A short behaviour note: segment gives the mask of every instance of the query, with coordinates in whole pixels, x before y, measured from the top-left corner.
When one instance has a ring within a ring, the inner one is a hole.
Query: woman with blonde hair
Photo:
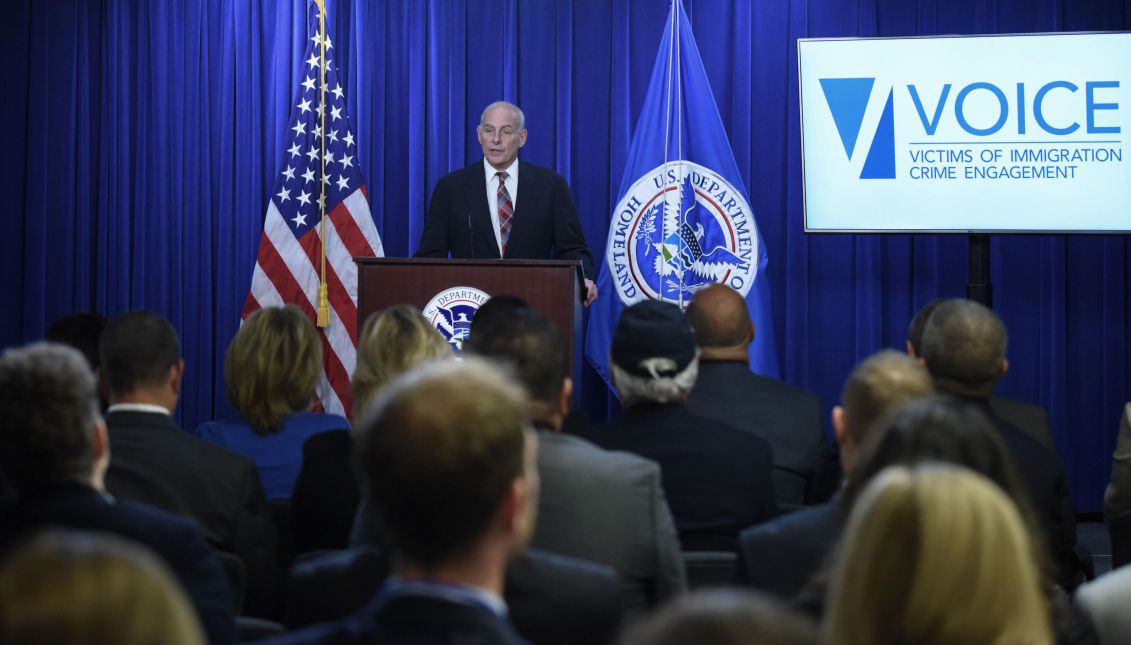
[[[357,362],[351,383],[354,401],[353,406],[353,419],[359,419],[365,407],[379,390],[393,378],[426,361],[453,356],[451,347],[439,332],[429,324],[420,311],[409,305],[402,304],[390,307],[369,317],[364,324],[358,340]]]
[[[273,501],[289,501],[302,461],[302,447],[306,440],[316,434],[335,429],[349,429],[349,422],[341,415],[309,412],[322,369],[322,346],[317,330],[303,312],[293,305],[260,309],[246,319],[229,346],[225,359],[225,376],[228,399],[240,416],[201,424],[194,433],[202,438],[249,457],[256,463],[266,496]]]
[[[1048,607],[1031,547],[1029,533],[1016,506],[995,483],[967,469],[933,463],[892,467],[880,473],[862,492],[850,516],[838,564],[829,591],[829,612],[823,629],[827,642],[839,645],[1051,644],[1053,640]]]
[[[43,533],[12,553],[0,568],[0,641],[6,645],[100,645],[106,643],[121,645],[204,645],[204,636],[192,606],[166,566],[141,546],[111,535],[70,531],[50,531]]]

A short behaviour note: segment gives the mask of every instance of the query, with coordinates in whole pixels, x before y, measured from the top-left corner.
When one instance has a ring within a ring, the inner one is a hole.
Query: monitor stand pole
[[[968,236],[968,273],[967,298],[980,303],[992,309],[992,284],[990,283],[989,272],[990,253],[988,236],[978,234]]]

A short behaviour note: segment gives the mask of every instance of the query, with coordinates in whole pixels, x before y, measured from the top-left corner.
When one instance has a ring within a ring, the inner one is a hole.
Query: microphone
[[[470,259],[475,259],[474,240],[474,232],[472,224],[472,217],[470,212],[467,212],[467,219],[468,231],[469,247]]]

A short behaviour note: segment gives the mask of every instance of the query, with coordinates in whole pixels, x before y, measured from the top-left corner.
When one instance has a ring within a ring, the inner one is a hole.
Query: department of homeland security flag
[[[325,252],[330,314],[329,327],[319,329],[324,353],[323,379],[315,394],[325,411],[345,415],[352,409],[349,381],[355,365],[357,334],[357,271],[353,256],[383,256],[382,244],[372,219],[354,138],[346,112],[343,89],[338,82],[332,41],[325,36],[326,92],[321,92],[319,75],[321,55],[319,8],[312,2],[309,12],[308,44],[305,49],[302,80],[290,118],[281,167],[267,210],[251,287],[242,314],[242,319],[263,307],[295,304],[314,322],[318,303],[323,240],[320,228],[322,187],[325,201]]]
[[[758,336],[750,350],[751,366],[757,373],[778,376],[768,285],[764,276],[768,259],[687,18],[679,0],[673,2],[630,149],[609,231],[604,266],[597,281],[600,292],[607,295],[593,304],[587,333],[586,356],[597,371],[609,382],[608,358],[613,330],[623,308],[646,298],[669,301],[685,307],[695,292],[714,282],[726,283],[745,297]]]

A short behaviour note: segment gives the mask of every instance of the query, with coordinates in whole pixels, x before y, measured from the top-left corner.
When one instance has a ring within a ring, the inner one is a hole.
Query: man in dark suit
[[[594,429],[589,436],[594,443],[611,450],[627,450],[657,462],[661,466],[662,482],[685,551],[734,551],[739,530],[775,516],[777,508],[772,475],[772,453],[769,443],[757,436],[691,413],[685,403],[694,385],[698,366],[698,351],[690,325],[678,307],[670,303],[647,300],[626,308],[618,321],[611,346],[610,371],[626,412],[609,424]]]
[[[24,348],[7,350],[0,359],[0,467],[19,495],[15,504],[0,507],[0,557],[17,542],[48,526],[108,532],[129,538],[154,551],[175,573],[193,604],[212,644],[233,642],[236,637],[229,586],[222,569],[195,522],[147,506],[127,501],[117,502],[105,492],[104,476],[111,454],[105,425],[98,411],[94,378],[81,354],[68,347],[41,343]]]
[[[530,415],[539,437],[538,467],[541,484],[538,523],[532,542],[536,547],[614,567],[625,583],[624,598],[629,610],[640,614],[686,589],[685,575],[674,523],[660,483],[660,468],[656,463],[630,453],[604,450],[581,438],[560,432],[571,403],[572,381],[567,375],[567,360],[563,343],[553,324],[530,307],[512,308],[507,316],[476,317],[464,350],[503,363],[525,387],[530,398]]]
[[[1048,415],[1043,407],[995,395],[989,398],[990,407],[1000,416],[1019,429],[1027,433],[1049,450],[1055,450]],[[929,302],[920,309],[913,318],[908,328],[906,343],[907,353],[915,358],[921,357],[922,335],[928,319],[938,305],[946,299],[936,299]]]
[[[279,639],[278,643],[432,643],[443,642],[512,644],[525,643],[511,626],[502,594],[507,563],[523,548],[532,533],[538,493],[535,435],[527,430],[527,402],[520,388],[484,361],[468,358],[460,363],[427,364],[391,382],[372,405],[358,429],[359,464],[373,500],[399,549],[393,572],[371,604],[344,620],[318,625]]]
[[[102,335],[100,377],[110,405],[105,418],[109,433],[112,457],[106,477],[107,490],[116,497],[138,501],[196,519],[212,546],[240,557],[246,567],[248,584],[246,614],[269,617],[273,609],[279,577],[276,546],[278,529],[275,524],[253,461],[182,431],[170,417],[177,404],[184,365],[175,331],[165,319],[149,311],[139,310],[122,315],[110,323]]]
[[[699,374],[686,407],[692,412],[749,432],[766,440],[772,446],[774,462],[774,482],[779,508],[783,511],[796,509],[816,495],[811,487],[817,476],[826,448],[820,400],[815,394],[751,372],[749,365],[749,345],[754,341],[755,331],[744,300],[737,292],[724,284],[714,284],[696,293],[686,311],[700,349]]]
[[[989,418],[1011,454],[1030,495],[1034,511],[1045,533],[1046,541],[1051,550],[1051,561],[1057,570],[1056,580],[1067,590],[1073,590],[1079,581],[1080,568],[1075,552],[1076,537],[1074,512],[1062,464],[1058,455],[999,415],[989,404],[997,382],[1009,370],[1006,357],[1007,335],[1001,319],[985,306],[970,300],[952,299],[938,304],[927,320],[922,337],[921,358],[940,392],[958,396],[971,402]]]
[[[735,581],[789,600],[797,595],[818,570],[840,537],[843,519],[836,498],[825,503],[808,507],[743,531],[740,535]],[[934,389],[929,373],[914,360],[893,350],[884,350],[862,361],[850,374],[845,382],[840,404],[833,409],[832,422],[840,448],[840,456],[845,473],[853,467],[858,450],[874,421],[887,411],[910,399],[930,393]]]
[[[440,178],[433,193],[416,257],[429,257],[529,259],[554,259],[581,260],[586,290],[585,305],[591,304],[597,297],[592,255],[585,240],[568,186],[563,178],[552,171],[518,160],[518,149],[524,145],[527,137],[524,113],[514,104],[501,101],[490,104],[482,114],[476,133],[484,155],[483,160]]]

